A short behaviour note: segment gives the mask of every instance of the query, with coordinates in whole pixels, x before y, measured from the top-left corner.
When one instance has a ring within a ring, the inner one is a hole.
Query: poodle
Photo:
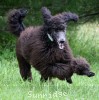
[[[11,33],[15,34],[18,38],[16,45],[16,54],[19,66],[20,72],[21,75],[24,80],[32,80],[31,67],[32,64],[34,68],[40,72],[41,76],[41,80],[46,80],[49,78],[56,77],[63,80],[63,79],[67,79],[67,82],[72,83],[71,82],[71,81],[69,82],[70,78],[74,72],[78,74],[81,74],[81,71],[78,71],[79,69],[87,71],[88,69],[88,73],[90,72],[89,67],[89,65],[87,70],[86,66],[87,62],[84,62],[85,64],[83,65],[83,62],[82,62],[79,67],[79,64],[76,69],[76,65],[71,66],[71,62],[75,61],[74,60],[74,57],[72,53],[71,49],[68,43],[68,41],[66,37],[66,28],[69,21],[74,21],[75,23],[78,19],[78,15],[77,15],[74,13],[69,12],[65,12],[52,16],[50,10],[45,7],[42,7],[41,11],[42,13],[44,24],[40,26],[33,27],[33,26],[26,28],[25,27],[22,22],[27,13],[27,10],[25,9],[15,9],[9,12],[8,15],[8,19],[9,29]],[[94,76],[94,73],[91,72],[90,76]],[[82,75],[84,74],[88,76],[87,74],[83,73]]]

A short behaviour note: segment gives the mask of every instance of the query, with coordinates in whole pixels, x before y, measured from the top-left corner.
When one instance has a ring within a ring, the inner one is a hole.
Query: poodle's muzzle
[[[64,47],[64,44],[66,40],[66,36],[65,35],[66,31],[61,31],[57,32],[57,37],[56,38],[59,48],[60,49],[64,49],[65,45]]]

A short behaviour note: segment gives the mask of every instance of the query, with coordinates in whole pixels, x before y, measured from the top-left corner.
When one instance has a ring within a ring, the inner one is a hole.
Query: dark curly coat
[[[8,16],[8,20],[10,31],[14,34],[19,37],[17,43],[16,47],[16,51],[17,59],[19,64],[20,72],[21,75],[24,80],[28,79],[30,80],[32,79],[31,70],[31,66],[29,65],[33,65],[34,68],[39,71],[42,77],[41,76],[41,80],[46,80],[49,78],[56,77],[62,80],[67,80],[67,82],[71,83],[71,76],[72,76],[74,72],[81,75],[81,71],[77,69],[81,69],[88,72],[86,73],[88,74],[83,73],[82,74],[83,75],[87,75],[92,76],[95,74],[89,71],[89,66],[85,60],[80,59],[78,60],[74,58],[72,52],[70,48],[67,40],[64,34],[66,29],[67,23],[72,20],[75,21],[79,20],[78,19],[78,16],[75,14],[68,12],[67,14],[66,12],[53,16],[52,16],[50,11],[45,7],[44,7],[41,9],[44,21],[44,23],[42,26],[34,27],[30,26],[32,27],[25,28],[22,22],[22,21],[25,16],[27,12],[25,9],[15,9],[9,12]],[[77,62],[76,64],[73,62]],[[89,73],[90,73],[92,74],[89,75]],[[87,67],[85,66],[88,65]],[[84,66],[83,64],[84,62]],[[77,64],[77,68],[76,66]]]

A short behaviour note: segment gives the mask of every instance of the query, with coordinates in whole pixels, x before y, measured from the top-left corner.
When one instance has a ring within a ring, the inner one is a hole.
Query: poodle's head
[[[45,33],[49,36],[48,37],[50,40],[51,41],[55,43],[57,43],[57,44],[60,49],[64,49],[64,44],[66,40],[66,27],[68,22],[72,20],[73,21],[77,21],[78,19],[78,15],[77,15],[73,13],[67,12],[69,13],[65,12],[64,12],[60,14],[58,14],[54,16],[52,16],[50,11],[46,7],[42,7],[41,11],[43,16],[44,24],[47,30],[47,33]]]
[[[72,61],[74,62],[72,63],[74,67],[72,68],[75,68],[74,71],[76,74],[81,75],[85,75],[89,77],[91,77],[95,75],[96,74],[90,71],[90,66],[88,62],[87,62],[85,58],[79,57],[81,58],[76,58]]]

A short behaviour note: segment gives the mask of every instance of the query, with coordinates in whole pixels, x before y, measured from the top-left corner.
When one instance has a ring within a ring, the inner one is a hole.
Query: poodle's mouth
[[[58,42],[59,49],[64,49],[65,45],[64,47],[64,43],[62,43]]]

